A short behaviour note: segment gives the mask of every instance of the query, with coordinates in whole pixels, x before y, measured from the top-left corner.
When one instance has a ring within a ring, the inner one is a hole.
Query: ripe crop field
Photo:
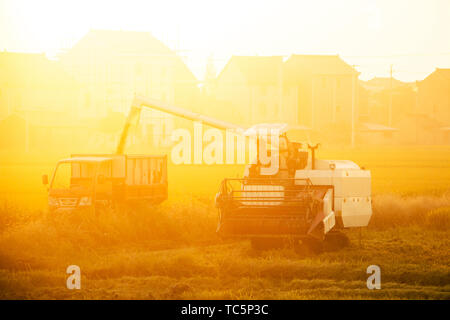
[[[49,215],[45,209],[46,193],[39,177],[44,173],[50,173],[59,155],[43,159],[3,155],[0,166],[0,299],[275,299],[450,299],[450,147],[375,147],[352,150],[323,148],[317,153],[319,158],[350,159],[372,171],[374,212],[369,227],[362,230],[349,230],[350,246],[338,251],[329,250],[316,254],[289,247],[263,251],[253,250],[248,241],[223,241],[216,236],[217,211],[212,203],[220,182],[225,177],[237,177],[242,171],[242,166],[169,166],[169,200],[158,206],[134,208],[126,212],[103,212],[96,217],[83,214]],[[70,265],[79,265],[81,270],[81,290],[67,290],[66,285],[66,268]],[[381,269],[381,290],[370,290],[365,286],[368,275],[366,270],[369,265],[378,265]]]

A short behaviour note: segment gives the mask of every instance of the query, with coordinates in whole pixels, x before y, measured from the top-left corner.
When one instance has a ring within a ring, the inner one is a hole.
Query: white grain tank
[[[325,160],[315,159],[315,168],[311,170],[311,157],[305,169],[296,171],[295,178],[309,178],[314,185],[334,185],[334,198],[335,212],[338,223],[342,223],[342,227],[364,227],[368,225],[372,214],[371,195],[371,174],[369,170],[363,170],[354,162],[347,160]]]

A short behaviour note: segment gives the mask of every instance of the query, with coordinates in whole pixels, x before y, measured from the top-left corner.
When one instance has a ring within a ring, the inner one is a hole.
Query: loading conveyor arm
[[[147,108],[163,112],[186,119],[194,121],[198,121],[213,127],[224,130],[228,129],[239,130],[244,130],[245,128],[235,124],[197,113],[178,107],[166,103],[159,100],[136,96],[133,101],[122,132],[116,152],[118,154],[123,154],[129,131],[131,125],[139,120],[140,114],[143,108]]]

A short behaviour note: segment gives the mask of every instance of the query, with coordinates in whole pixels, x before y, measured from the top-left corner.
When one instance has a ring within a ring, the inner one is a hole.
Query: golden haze
[[[112,5],[105,13],[106,2],[73,3],[67,8],[53,1],[31,3],[5,1],[0,3],[0,68],[0,299],[411,299],[449,299],[450,161],[450,50],[447,46],[448,2],[435,0],[431,6],[414,2],[406,15],[400,2],[369,1],[327,2],[327,10],[310,1],[277,5],[261,4],[261,11],[252,15],[254,4],[203,2],[167,4],[140,6],[135,3]],[[258,123],[283,122],[292,126],[287,136],[306,145],[321,142],[316,156],[321,159],[349,159],[372,172],[373,213],[369,226],[361,232],[349,230],[350,245],[338,251],[327,250],[319,255],[289,247],[257,251],[245,240],[221,240],[216,233],[218,214],[213,201],[224,177],[242,177],[244,164],[174,164],[171,160],[173,130],[183,128],[195,136],[192,121],[159,111],[143,109],[139,121],[131,123],[125,154],[168,155],[167,177],[157,162],[144,162],[153,172],[144,181],[168,181],[168,199],[158,204],[141,204],[92,212],[54,214],[49,209],[48,191],[40,179],[43,174],[53,175],[57,161],[73,154],[114,154],[135,94],[245,127]],[[367,291],[365,270],[369,264],[382,266],[383,290]],[[82,269],[82,291],[67,291],[65,268],[74,263]],[[229,23],[232,16],[238,23]]]

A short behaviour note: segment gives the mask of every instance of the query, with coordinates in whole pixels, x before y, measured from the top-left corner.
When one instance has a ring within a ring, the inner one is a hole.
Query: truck
[[[43,175],[43,184],[49,185],[48,194],[48,207],[50,212],[54,212],[78,210],[89,210],[94,211],[139,203],[158,204],[167,199],[167,157],[150,155],[90,154],[75,154],[70,157],[58,161],[50,182],[47,175]]]
[[[48,186],[48,211],[53,213],[78,210],[97,212],[102,209],[127,207],[137,204],[159,204],[168,198],[167,155],[128,155],[124,153],[130,127],[138,121],[143,105],[139,105],[137,110],[133,104],[128,115],[126,123],[123,127],[115,153],[107,154],[74,154],[67,158],[59,160],[50,179],[46,174],[42,176],[42,183]]]

